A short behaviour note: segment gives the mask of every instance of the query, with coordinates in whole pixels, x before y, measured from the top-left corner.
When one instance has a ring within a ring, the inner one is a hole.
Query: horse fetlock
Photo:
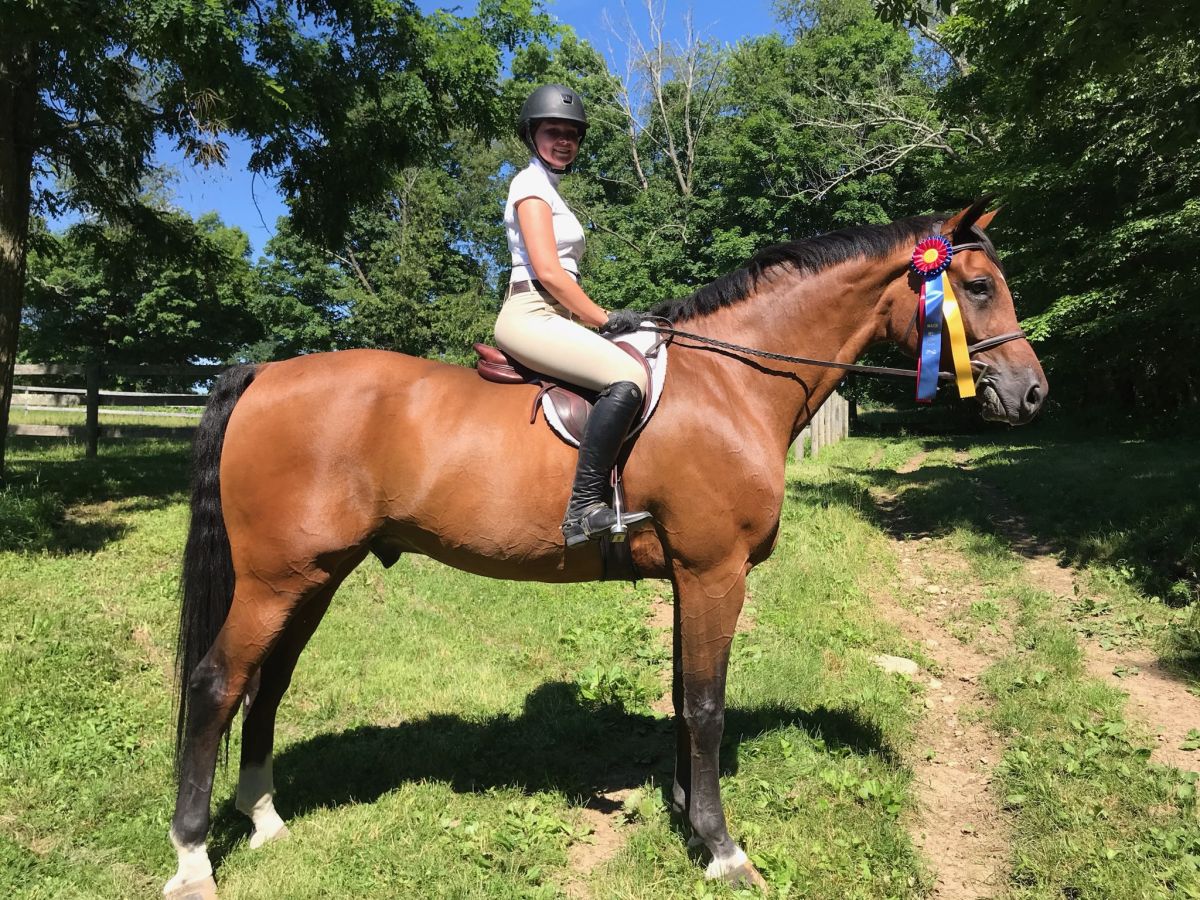
[[[278,814],[273,804],[273,780],[272,761],[269,756],[262,765],[244,765],[241,770],[235,804],[236,808],[251,819],[253,826],[250,842],[251,849],[257,849],[270,841],[286,837],[289,833],[282,819]]]

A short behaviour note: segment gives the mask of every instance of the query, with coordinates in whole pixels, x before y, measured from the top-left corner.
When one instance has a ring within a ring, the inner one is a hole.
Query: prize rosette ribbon
[[[920,338],[916,400],[922,403],[931,403],[936,392],[940,363],[943,321],[948,334],[958,391],[962,398],[976,396],[962,317],[947,272],[953,256],[953,249],[949,239],[936,234],[921,240],[913,251],[911,267],[922,279],[918,307],[918,331]]]

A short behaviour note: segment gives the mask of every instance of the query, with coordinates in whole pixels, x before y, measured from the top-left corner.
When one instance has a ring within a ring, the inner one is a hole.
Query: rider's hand
[[[645,317],[645,313],[637,310],[620,309],[610,312],[607,321],[599,327],[599,332],[604,335],[618,335],[636,331]]]

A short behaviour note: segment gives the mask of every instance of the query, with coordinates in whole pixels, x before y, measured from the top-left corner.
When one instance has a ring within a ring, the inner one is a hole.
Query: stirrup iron
[[[630,526],[639,524],[651,518],[650,512],[626,512],[623,486],[616,468],[609,474],[613,492],[613,506],[601,501],[593,504],[583,511],[576,518],[563,522],[562,529],[566,546],[571,547],[586,543],[595,538],[607,539],[613,543],[625,543]],[[590,521],[594,516],[602,521],[612,518],[612,523],[593,526]]]
[[[616,515],[616,522],[609,530],[611,543],[622,543],[626,540],[629,526],[642,522],[651,518],[650,513],[645,511],[630,513],[625,512],[624,492],[623,486],[618,469],[614,467],[611,477],[613,489],[613,510]]]

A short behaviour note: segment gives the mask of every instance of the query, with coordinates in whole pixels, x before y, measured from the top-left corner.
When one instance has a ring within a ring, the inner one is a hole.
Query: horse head
[[[947,271],[962,316],[983,419],[1024,425],[1035,417],[1048,394],[1048,384],[1036,354],[1021,332],[1004,270],[985,231],[999,210],[986,211],[988,199],[984,198],[941,223],[940,233],[956,248]],[[891,310],[889,328],[892,337],[907,351],[917,356],[921,337],[914,326],[913,310],[918,302],[922,278],[910,269],[884,292]],[[951,353],[942,352],[942,369],[950,370]]]

